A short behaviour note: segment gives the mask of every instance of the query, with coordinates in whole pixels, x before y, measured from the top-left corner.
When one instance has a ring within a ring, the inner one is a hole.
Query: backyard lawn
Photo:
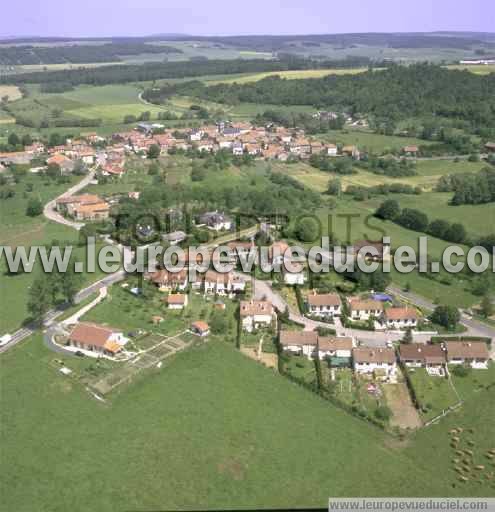
[[[433,377],[429,376],[424,368],[418,368],[409,371],[410,378],[418,400],[422,407],[421,414],[425,422],[430,420],[442,413],[443,410],[455,405],[459,402],[458,397],[447,379],[440,377]]]

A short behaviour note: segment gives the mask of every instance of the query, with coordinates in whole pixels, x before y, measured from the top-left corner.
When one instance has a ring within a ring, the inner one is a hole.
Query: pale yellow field
[[[319,78],[329,75],[335,75],[356,74],[365,72],[368,68],[362,67],[361,68],[331,69],[314,69],[302,70],[282,71],[264,72],[238,77],[231,77],[219,80],[210,81],[207,83],[213,85],[221,83],[246,83],[255,82],[271,76],[275,76],[277,75],[283,78],[290,79]]]
[[[481,75],[486,75],[495,72],[495,64],[491,65],[453,65],[445,66],[449,69],[460,70],[467,70],[473,73]]]
[[[8,96],[8,101],[14,101],[21,98],[22,96],[21,92],[17,86],[5,85],[0,85],[0,99],[4,97],[4,96]]]
[[[253,57],[254,56],[262,58],[268,58],[272,56],[272,53],[268,52],[249,51],[245,50],[247,51],[239,51],[240,55],[245,56]]]
[[[432,191],[441,175],[419,175],[408,177],[395,178],[378,175],[360,169],[358,173],[353,175],[349,175],[339,176],[344,189],[351,185],[356,186],[371,187],[384,184],[388,184],[401,183],[410,185],[414,187],[419,186],[425,191]],[[321,171],[312,167],[308,164],[300,163],[301,164],[287,166],[282,164],[274,164],[273,170],[289,174],[296,179],[308,187],[319,192],[324,192],[327,188],[329,180],[338,177],[334,174]]]

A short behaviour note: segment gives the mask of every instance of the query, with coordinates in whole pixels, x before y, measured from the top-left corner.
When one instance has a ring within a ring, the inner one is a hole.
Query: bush
[[[28,202],[26,210],[26,215],[30,216],[31,217],[40,216],[43,211],[43,206],[40,200],[36,198],[31,198]]]
[[[471,368],[469,366],[461,365],[457,365],[453,368],[452,372],[455,376],[463,378],[468,376],[471,372]]]
[[[392,416],[392,412],[390,408],[386,406],[379,406],[375,411],[375,417],[380,420],[388,422]]]

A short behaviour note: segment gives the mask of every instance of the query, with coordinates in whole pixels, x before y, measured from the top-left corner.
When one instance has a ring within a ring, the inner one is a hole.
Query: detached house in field
[[[200,224],[204,225],[208,228],[217,231],[224,230],[228,230],[232,229],[233,222],[230,218],[223,213],[217,211],[212,212],[207,212],[201,215],[199,219]]]
[[[275,318],[274,309],[272,303],[268,301],[251,300],[249,301],[240,301],[240,315],[242,327],[245,331],[250,332],[260,327],[270,327]]]
[[[487,369],[490,356],[486,342],[451,341],[446,343],[447,357],[448,364],[465,364],[474,369]]]
[[[368,321],[371,317],[378,318],[382,315],[384,307],[381,301],[373,300],[361,300],[357,298],[351,298],[347,301],[349,302],[350,318],[353,320]]]
[[[441,376],[445,375],[445,368],[447,360],[445,348],[437,344],[422,344],[413,343],[409,344],[400,344],[400,360],[406,367],[415,368],[424,367],[430,375]]]
[[[177,310],[181,310],[185,308],[188,304],[188,296],[185,294],[176,293],[174,294],[169,294],[166,299],[167,303],[168,309]]]
[[[119,353],[128,341],[120,330],[102,326],[93,323],[81,322],[75,326],[68,338],[68,344],[73,347],[100,354],[109,356],[113,356]]]
[[[191,324],[191,332],[196,335],[200,337],[206,337],[209,335],[210,331],[209,325],[206,322],[202,321],[196,321]]]
[[[405,307],[392,307],[385,310],[384,317],[385,323],[387,328],[392,329],[402,329],[413,328],[417,326],[418,320],[418,314],[415,308]]]
[[[419,147],[415,145],[410,145],[402,148],[402,153],[407,156],[412,156],[416,157],[419,152]]]
[[[323,317],[331,317],[341,315],[342,304],[340,296],[336,293],[322,294],[317,294],[314,292],[308,296],[307,301],[309,313],[312,315]]]
[[[356,373],[361,374],[373,375],[376,379],[385,381],[396,378],[397,370],[396,358],[394,350],[389,348],[379,348],[375,349],[365,348],[353,348],[353,366]]]

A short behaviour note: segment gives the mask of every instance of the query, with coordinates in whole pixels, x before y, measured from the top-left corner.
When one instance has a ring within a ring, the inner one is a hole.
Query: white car
[[[12,336],[9,334],[5,334],[4,336],[0,337],[0,347],[5,345],[9,343],[12,339]]]

